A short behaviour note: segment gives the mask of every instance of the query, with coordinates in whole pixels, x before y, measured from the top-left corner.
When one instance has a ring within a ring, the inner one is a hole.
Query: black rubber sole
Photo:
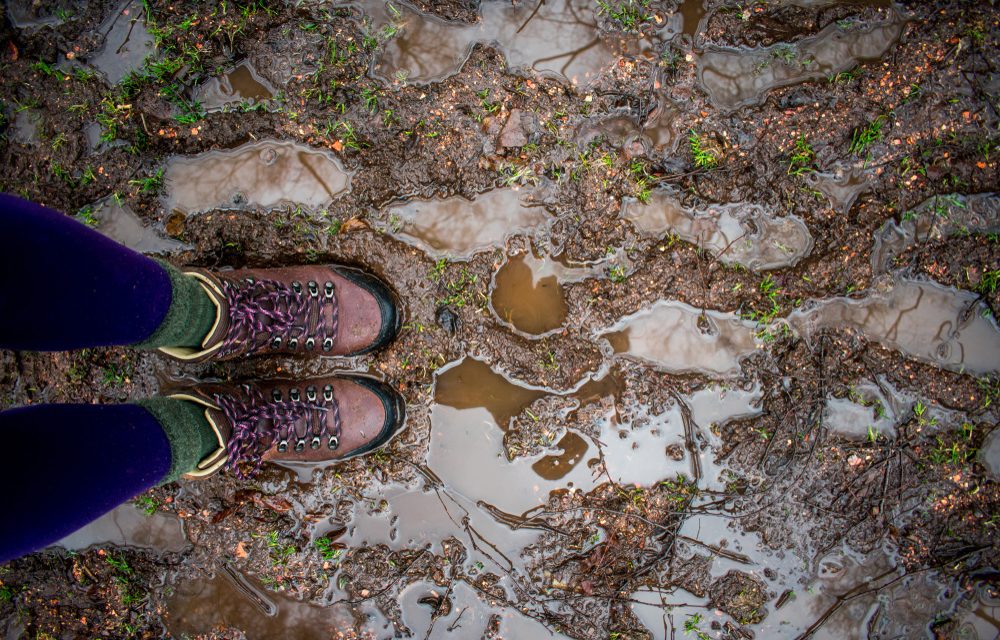
[[[371,293],[378,302],[380,308],[381,322],[380,331],[373,343],[366,348],[344,355],[350,357],[367,354],[382,348],[392,341],[399,333],[402,323],[402,316],[398,299],[389,287],[380,279],[369,273],[357,268],[338,265],[329,267],[335,272]]]

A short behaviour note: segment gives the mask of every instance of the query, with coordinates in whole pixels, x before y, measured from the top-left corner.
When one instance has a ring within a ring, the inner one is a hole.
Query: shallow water
[[[568,312],[564,291],[556,274],[556,263],[547,259],[540,259],[528,252],[509,257],[506,263],[496,272],[491,292],[491,306],[498,318],[525,334],[538,336],[559,328],[564,324]]]
[[[764,48],[745,50],[710,48],[698,57],[698,76],[712,103],[721,110],[730,111],[742,106],[757,104],[763,101],[770,90],[812,80],[819,80],[851,68],[862,62],[879,59],[891,48],[902,32],[904,21],[894,13],[887,22],[865,28],[854,26],[843,28],[835,22],[814,36],[808,37],[791,44],[779,44]]]
[[[202,105],[205,110],[210,112],[223,109],[227,105],[248,101],[252,104],[258,102],[272,98],[274,90],[264,79],[260,77],[249,63],[244,61],[227,73],[209,80],[200,87],[195,97]]]
[[[1000,231],[1000,196],[990,193],[972,195],[946,194],[932,197],[902,215],[900,222],[889,221],[876,233],[872,256],[873,269],[878,273],[891,272],[894,258],[919,243],[945,238],[962,233]]]
[[[476,42],[495,43],[504,51],[511,67],[534,70],[564,78],[575,84],[587,84],[609,66],[626,48],[626,43],[609,43],[598,37],[594,3],[584,0],[557,0],[546,2],[538,7],[533,3],[488,2],[481,5],[481,21],[474,25],[449,23],[433,16],[423,15],[402,4],[395,4],[401,14],[398,19],[391,18],[380,0],[371,0],[362,5],[378,29],[392,21],[401,25],[400,33],[387,42],[382,58],[375,64],[375,73],[388,83],[404,77],[409,82],[423,83],[441,80],[457,72]]]
[[[994,430],[986,439],[981,448],[978,456],[980,461],[995,478],[1000,478],[1000,430]]]
[[[672,301],[659,301],[650,307],[624,318],[601,332],[616,353],[623,354],[645,361],[667,371],[678,373],[691,372],[713,375],[727,375],[739,372],[739,360],[756,349],[753,324],[740,320],[733,314],[714,311],[701,311],[683,303]]]
[[[41,122],[41,114],[31,109],[22,109],[14,115],[11,125],[11,140],[21,144],[37,144],[38,140],[38,127]]]
[[[105,37],[104,45],[96,52],[87,58],[87,62],[94,66],[104,74],[110,84],[117,84],[135,69],[141,67],[146,57],[154,53],[154,40],[145,27],[143,4],[137,0],[127,0],[106,19],[98,28],[98,32]]]
[[[232,150],[207,152],[191,156],[176,156],[167,162],[164,177],[166,193],[164,204],[167,210],[177,210],[187,213],[198,213],[218,209],[240,209],[248,207],[274,208],[287,205],[317,209],[330,204],[338,195],[349,188],[350,176],[333,154],[300,144],[288,142],[265,141],[246,144]]]
[[[859,196],[871,188],[868,172],[858,167],[829,173],[813,173],[808,175],[807,181],[829,198],[831,205],[845,215],[849,212]]]
[[[241,629],[249,640],[268,640],[287,637],[292,629],[297,640],[327,640],[343,630],[357,627],[355,617],[347,605],[321,607],[287,598],[278,593],[260,588],[251,579],[225,567],[217,569],[215,578],[205,578],[176,584],[173,596],[168,600],[165,618],[167,628],[174,637],[207,633],[221,624]]]
[[[131,249],[145,254],[170,254],[189,249],[188,245],[166,236],[155,228],[145,226],[135,213],[126,205],[117,203],[113,196],[94,203],[92,215],[98,222],[96,230]]]
[[[886,394],[877,384],[865,382],[855,386],[849,397],[841,398],[828,397],[823,415],[823,425],[835,432],[851,438],[862,440],[870,437],[871,432],[891,438],[895,436],[895,424],[899,416],[898,411],[902,398],[894,394]]]
[[[518,566],[522,566],[519,556],[523,549],[537,540],[540,531],[531,528],[513,529],[497,520],[484,506],[492,503],[483,496],[464,494],[462,487],[430,486],[425,482],[423,487],[415,488],[389,486],[371,497],[371,503],[384,505],[377,509],[367,509],[359,505],[347,527],[347,534],[339,540],[354,548],[364,545],[385,544],[393,549],[429,547],[437,553],[442,553],[441,543],[451,536],[466,537],[464,521],[481,537],[489,540]]]
[[[147,515],[130,503],[125,503],[54,544],[70,550],[80,550],[95,545],[126,545],[150,549],[163,552],[180,552],[186,549],[188,544],[184,534],[182,521],[174,515],[161,512]]]
[[[695,38],[699,32],[706,15],[705,0],[683,0],[678,10],[682,17],[683,28],[683,32],[692,38]]]
[[[622,216],[631,221],[645,235],[658,238],[671,232],[682,239],[714,252],[723,262],[740,264],[754,270],[765,270],[794,265],[809,253],[813,245],[812,237],[803,221],[794,215],[776,218],[759,205],[747,203],[713,204],[701,210],[683,206],[674,194],[664,191],[654,193],[648,205],[630,200],[623,209]]]
[[[595,486],[590,469],[584,464],[578,464],[566,475],[556,480],[547,480],[532,469],[535,460],[520,457],[512,462],[507,462],[502,443],[503,434],[487,411],[481,408],[461,410],[439,405],[433,408],[431,416],[432,424],[431,448],[428,458],[428,465],[450,489],[476,502],[482,501],[508,513],[519,514],[546,502],[551,491],[571,486],[586,490]]]
[[[789,317],[790,324],[807,336],[822,328],[855,328],[871,339],[916,358],[944,368],[980,374],[1000,370],[1000,330],[994,320],[983,316],[985,307],[976,301],[977,295],[933,283],[899,280],[886,292],[875,292],[863,299],[832,298],[815,304],[810,308],[793,312]]]
[[[21,29],[30,29],[50,25],[58,25],[61,21],[57,15],[45,15],[45,7],[30,0],[9,0],[4,3],[6,16],[14,27]]]
[[[391,206],[386,210],[390,220],[399,229],[392,234],[410,244],[418,247],[433,257],[468,258],[479,251],[502,246],[508,237],[520,233],[529,233],[547,223],[549,217],[544,207],[525,204],[523,196],[517,191],[509,189],[498,189],[481,194],[472,201],[460,196],[429,200],[412,200]]]
[[[485,408],[499,427],[506,431],[512,418],[533,402],[547,394],[544,390],[529,387],[521,383],[516,383],[496,372],[488,364],[473,358],[465,358],[460,362],[441,370],[435,378],[435,401],[439,404],[457,409]]]

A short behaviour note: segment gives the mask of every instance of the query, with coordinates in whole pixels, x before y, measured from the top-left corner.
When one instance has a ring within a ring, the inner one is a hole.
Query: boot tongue
[[[202,285],[204,289],[216,307],[216,319],[211,329],[202,343],[203,350],[210,350],[220,345],[228,333],[230,326],[230,319],[227,310],[228,304],[223,296],[217,291],[210,287]]]

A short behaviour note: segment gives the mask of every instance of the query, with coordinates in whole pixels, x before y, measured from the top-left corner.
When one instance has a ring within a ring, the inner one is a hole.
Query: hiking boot
[[[362,376],[336,376],[309,380],[270,381],[238,385],[206,383],[171,397],[197,403],[205,408],[205,416],[218,438],[219,448],[200,462],[196,470],[184,476],[188,478],[206,477],[225,467],[232,470],[240,477],[252,476],[265,461],[313,463],[345,460],[368,453],[384,445],[402,429],[405,417],[405,404],[401,395],[387,384]]]
[[[313,265],[275,269],[255,269],[215,272],[199,269],[188,269],[184,273],[196,278],[218,308],[216,321],[199,349],[183,347],[161,347],[160,352],[182,361],[226,360],[252,355],[299,355],[356,356],[376,350],[391,341],[399,331],[401,319],[395,297],[384,283],[374,276],[358,269],[337,265]]]

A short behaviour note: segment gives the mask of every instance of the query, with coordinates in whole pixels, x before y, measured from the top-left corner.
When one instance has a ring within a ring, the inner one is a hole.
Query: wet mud
[[[381,352],[350,359],[254,359],[224,364],[182,365],[121,347],[49,354],[0,351],[0,409],[42,402],[121,402],[177,390],[205,379],[295,378],[355,369],[391,382],[407,398],[407,428],[384,450],[339,465],[268,465],[251,481],[228,475],[158,486],[51,547],[0,567],[0,632],[4,637],[379,638],[994,638],[1000,630],[997,567],[1000,563],[1000,383],[997,57],[1000,23],[990,3],[934,2],[380,2],[82,3],[7,2],[0,36],[0,189],[58,209],[137,251],[184,265],[218,268],[341,262],[370,269],[397,289],[405,322],[397,340]]]

